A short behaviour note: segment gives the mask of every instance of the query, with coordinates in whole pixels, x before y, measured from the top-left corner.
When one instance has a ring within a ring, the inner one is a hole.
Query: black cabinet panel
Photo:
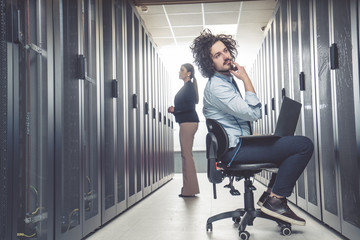
[[[323,27],[329,24],[328,9],[328,1],[317,1],[316,6],[316,30],[317,36],[316,40],[317,42],[316,49],[318,57],[317,58],[317,62],[318,88],[319,94],[318,98],[319,124],[319,154],[320,154],[322,178],[324,210],[338,216],[337,200],[336,173],[334,145],[334,138],[333,105],[331,85],[331,80],[329,66],[329,28]]]
[[[356,131],[354,109],[354,88],[352,72],[352,66],[353,66],[351,53],[352,49],[351,34],[350,5],[350,0],[345,0],[341,2],[337,1],[333,1],[334,15],[334,42],[338,45],[339,67],[335,72],[336,76],[337,116],[338,144],[338,152],[341,181],[342,213],[344,221],[360,228],[360,204],[359,157],[357,147]]]

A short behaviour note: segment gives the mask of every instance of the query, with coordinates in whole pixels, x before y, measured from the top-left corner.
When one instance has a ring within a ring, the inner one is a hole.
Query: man
[[[229,138],[229,150],[226,155],[220,160],[230,166],[231,164],[242,163],[264,163],[269,162],[277,164],[279,167],[275,182],[272,181],[273,186],[269,185],[269,194],[264,193],[259,200],[262,205],[261,210],[267,214],[292,224],[305,225],[305,220],[297,216],[287,205],[286,197],[290,196],[297,180],[305,168],[313,152],[313,143],[307,138],[303,136],[288,136],[275,139],[271,138],[257,139],[240,139],[239,136],[251,134],[251,126],[250,122],[261,118],[261,105],[251,81],[244,68],[234,61],[237,54],[236,45],[236,41],[229,35],[214,35],[208,30],[204,30],[194,41],[191,48],[196,63],[203,76],[209,78],[204,91],[203,108],[203,112],[206,118],[215,119],[223,126],[227,133]],[[234,76],[243,82],[245,90],[245,98],[243,99],[232,76]]]

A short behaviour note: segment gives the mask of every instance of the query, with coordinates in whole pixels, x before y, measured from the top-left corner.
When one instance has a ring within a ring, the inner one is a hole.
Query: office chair
[[[237,210],[221,213],[208,218],[206,227],[207,231],[212,231],[212,223],[219,220],[231,217],[234,222],[239,224],[238,230],[240,239],[245,240],[249,239],[250,233],[245,230],[247,226],[252,226],[255,218],[265,218],[277,222],[281,229],[281,233],[286,236],[291,234],[291,224],[265,214],[259,209],[254,209],[254,200],[253,191],[257,189],[254,187],[250,178],[265,169],[274,169],[278,167],[274,164],[270,163],[242,164],[237,164],[233,162],[229,168],[226,164],[219,161],[223,155],[227,152],[229,144],[228,141],[228,136],[221,124],[212,119],[207,119],[206,124],[208,129],[208,133],[206,137],[206,151],[208,163],[207,168],[207,173],[208,179],[213,185],[214,199],[216,199],[216,185],[222,182],[224,178],[229,178],[229,184],[224,187],[230,188],[230,193],[235,196],[240,195],[240,192],[234,188],[233,184],[234,178],[237,182],[244,178],[244,208],[236,209]]]

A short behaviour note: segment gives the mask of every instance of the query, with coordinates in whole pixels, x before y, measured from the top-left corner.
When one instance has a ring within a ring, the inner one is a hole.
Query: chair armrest
[[[221,183],[223,178],[222,173],[221,171],[217,170],[217,165],[216,167],[217,159],[217,155],[218,145],[217,140],[214,134],[210,132],[209,132],[206,137],[206,146],[207,166],[207,173],[208,179],[211,183],[218,184],[216,183]]]

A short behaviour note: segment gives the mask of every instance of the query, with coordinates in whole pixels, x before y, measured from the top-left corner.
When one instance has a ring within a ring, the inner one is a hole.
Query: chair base
[[[250,211],[246,211],[245,209],[235,209],[237,210],[226,212],[220,213],[211,217],[207,219],[207,231],[212,231],[212,224],[213,222],[228,218],[232,218],[232,219],[235,223],[239,224],[239,232],[244,232],[247,226],[252,226],[255,219],[256,218],[262,218],[274,221],[281,227],[291,227],[291,223],[285,222],[281,220],[268,215],[264,213],[259,209],[255,209]]]
[[[252,226],[255,218],[262,218],[274,221],[278,224],[281,229],[281,233],[286,236],[291,234],[291,224],[263,213],[260,209],[254,209],[254,202],[253,191],[255,188],[249,178],[250,177],[246,177],[244,182],[245,190],[244,198],[245,206],[244,208],[237,209],[233,211],[226,212],[220,213],[211,217],[207,219],[206,230],[211,232],[213,227],[212,224],[213,222],[228,218],[232,218],[233,221],[239,225],[238,229],[240,238],[246,240],[249,238],[250,234],[245,230],[247,226]]]

